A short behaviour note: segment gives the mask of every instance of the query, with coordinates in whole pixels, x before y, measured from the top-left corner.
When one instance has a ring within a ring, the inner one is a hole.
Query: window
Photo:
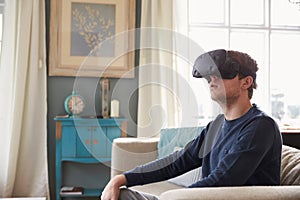
[[[300,8],[299,4],[294,4],[289,0],[202,0],[189,0],[188,11],[188,36],[195,41],[206,51],[221,48],[231,49],[246,52],[256,60],[259,68],[257,81],[258,87],[254,94],[253,101],[266,112],[274,117],[282,126],[290,128],[300,128],[300,104],[299,85],[298,81],[300,73],[300,61],[299,57],[300,47]],[[214,114],[215,107],[202,100],[207,98],[206,94],[199,90],[199,84],[202,80],[196,79],[191,79],[192,85],[198,88],[193,88],[199,103],[199,114],[202,119],[211,118]]]
[[[6,0],[0,0],[0,55],[1,55],[2,45],[2,40],[3,26],[3,22],[4,6],[4,1]],[[0,57],[1,59],[1,56]]]

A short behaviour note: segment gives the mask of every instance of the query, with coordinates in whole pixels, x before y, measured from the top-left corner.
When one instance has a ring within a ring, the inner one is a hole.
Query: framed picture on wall
[[[135,36],[134,32],[135,24],[135,0],[51,0],[50,11],[50,33],[49,72],[49,76],[74,76],[97,77],[130,78],[134,78],[134,44]]]

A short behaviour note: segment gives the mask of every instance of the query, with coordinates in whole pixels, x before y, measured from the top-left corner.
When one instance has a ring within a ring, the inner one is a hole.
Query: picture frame
[[[135,26],[135,0],[51,0],[50,9],[49,64],[49,76],[69,76],[92,77],[121,78],[134,78],[134,54],[135,36],[134,32]]]

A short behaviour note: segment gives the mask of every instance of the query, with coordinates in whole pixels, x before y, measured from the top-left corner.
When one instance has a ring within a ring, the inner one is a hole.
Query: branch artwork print
[[[87,56],[93,54],[92,56],[97,56],[106,57],[114,55],[114,43],[113,39],[109,40],[115,33],[115,6],[106,4],[92,4],[72,3],[72,34],[71,32],[72,39],[71,54],[75,56]]]

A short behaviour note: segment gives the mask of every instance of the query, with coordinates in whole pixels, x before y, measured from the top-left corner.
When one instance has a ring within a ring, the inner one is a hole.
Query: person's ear
[[[252,85],[253,81],[253,77],[251,76],[246,76],[246,77],[242,79],[242,87],[243,89],[247,89]]]

